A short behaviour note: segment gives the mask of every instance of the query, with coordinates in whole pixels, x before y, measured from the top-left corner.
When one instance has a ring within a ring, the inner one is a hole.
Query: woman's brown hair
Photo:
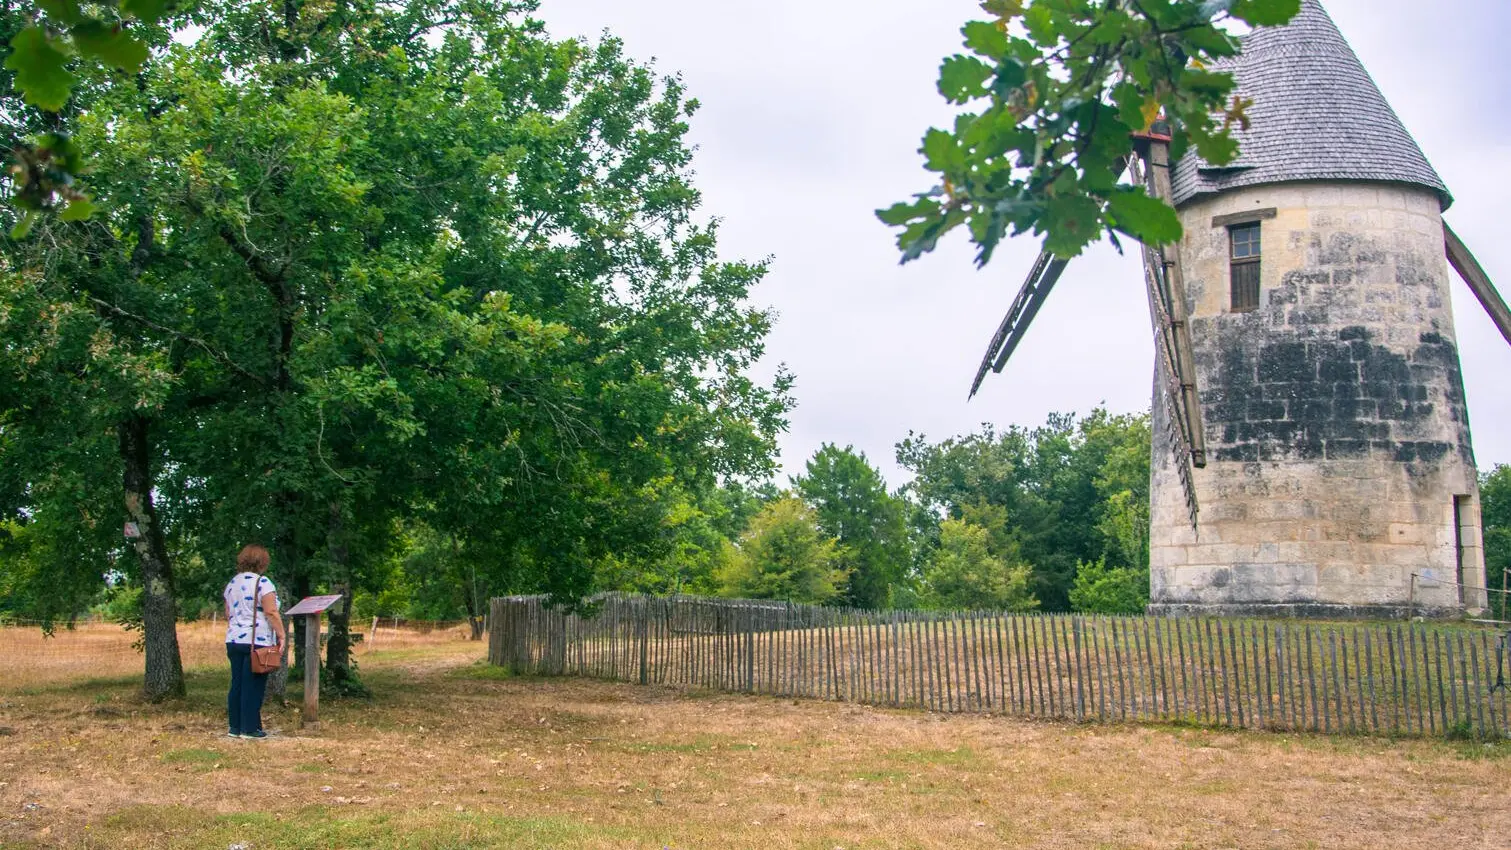
[[[244,547],[237,556],[237,564],[240,571],[247,572],[263,573],[268,568],[270,556],[268,552],[263,546],[252,544]]]

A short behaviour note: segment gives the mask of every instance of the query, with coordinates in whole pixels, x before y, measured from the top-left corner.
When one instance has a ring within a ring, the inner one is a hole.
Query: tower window
[[[1256,310],[1259,305],[1261,244],[1260,239],[1261,228],[1259,221],[1234,225],[1229,228],[1230,244],[1231,308],[1235,313]]]

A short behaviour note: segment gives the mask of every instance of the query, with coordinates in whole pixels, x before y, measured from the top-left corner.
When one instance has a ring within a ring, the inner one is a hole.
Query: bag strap
[[[251,649],[255,651],[257,647],[256,641],[257,627],[256,629],[258,608],[260,601],[260,588],[261,576],[255,573],[251,573],[254,577],[254,604],[251,613],[252,624],[251,639]]]

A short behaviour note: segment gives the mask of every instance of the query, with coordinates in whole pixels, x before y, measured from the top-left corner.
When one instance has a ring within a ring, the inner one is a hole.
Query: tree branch
[[[99,309],[120,317],[125,318],[199,348],[238,374],[266,387],[266,379],[241,366],[226,354],[202,339],[165,326],[92,295],[86,295],[87,299]]]

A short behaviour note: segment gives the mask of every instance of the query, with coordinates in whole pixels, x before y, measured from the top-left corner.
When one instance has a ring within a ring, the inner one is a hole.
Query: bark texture
[[[341,602],[328,611],[329,633],[326,649],[326,671],[331,687],[339,693],[355,682],[351,666],[349,630],[351,595],[351,572],[345,534],[343,508],[340,502],[332,502],[330,506],[328,533],[329,554],[336,570],[336,580],[330,592],[342,594]]]
[[[139,534],[129,540],[140,564],[143,584],[142,607],[145,654],[144,697],[150,701],[184,696],[185,687],[176,629],[177,614],[171,565],[152,499],[153,482],[151,465],[150,420],[139,414],[131,414],[118,424],[119,451],[124,464],[124,502],[128,521],[134,524]]]

